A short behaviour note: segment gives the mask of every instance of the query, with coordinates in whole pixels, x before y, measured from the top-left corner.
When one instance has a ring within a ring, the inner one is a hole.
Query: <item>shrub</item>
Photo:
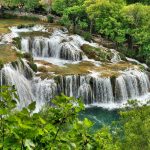
[[[20,16],[19,18],[24,20],[28,20],[37,21],[39,20],[39,18],[35,16]]]
[[[54,21],[54,17],[53,17],[49,15],[48,17],[47,15],[47,18],[49,23],[53,23]]]
[[[33,61],[33,58],[31,54],[29,53],[24,53],[23,56],[25,58],[30,62]]]
[[[12,19],[17,18],[17,15],[13,14],[2,13],[4,14],[0,14],[0,18],[7,19]]]
[[[21,38],[19,37],[15,37],[17,38],[13,38],[13,44],[19,49],[21,49]]]
[[[30,68],[35,72],[37,72],[37,65],[32,62],[30,63],[29,64]]]
[[[92,35],[88,32],[83,32],[82,35],[83,36],[85,40],[90,41],[91,41],[92,37]]]
[[[18,25],[17,28],[19,29],[26,28],[30,28],[36,25],[32,24],[26,25],[20,24],[22,25]]]

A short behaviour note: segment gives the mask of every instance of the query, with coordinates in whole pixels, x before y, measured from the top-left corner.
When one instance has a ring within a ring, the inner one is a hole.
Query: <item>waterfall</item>
[[[110,78],[95,78],[94,81],[93,87],[93,91],[95,91],[95,102],[98,103],[105,103],[114,102],[113,90],[112,87]]]
[[[27,78],[27,76],[25,76],[25,69],[26,71],[25,67],[23,68],[20,67],[22,66],[21,62],[18,62],[18,66],[17,64],[15,67],[11,64],[8,64],[4,65],[4,66],[0,72],[1,72],[1,78],[0,85],[8,85],[13,86],[14,84],[17,91],[19,98],[20,101],[16,101],[18,102],[18,107],[21,108],[25,106],[26,106],[31,103],[31,102],[34,98],[32,93],[30,81]],[[30,68],[29,71],[27,72],[30,72]],[[24,65],[26,65],[25,63]],[[28,67],[27,65],[26,67]]]
[[[22,61],[4,65],[4,68],[0,72],[0,85],[4,84],[15,85],[20,99],[20,104],[18,101],[18,105],[23,107],[29,104],[32,100],[36,100],[38,109],[46,103],[51,103],[51,99],[63,92],[66,96],[72,96],[77,98],[81,98],[86,105],[97,105],[102,104],[107,105],[111,104],[116,104],[118,105],[124,102],[127,102],[128,99],[137,99],[148,94],[150,91],[150,83],[148,75],[146,73],[134,68],[125,70],[120,72],[119,76],[107,77],[101,77],[101,70],[95,72],[95,74],[93,69],[87,71],[94,73],[62,75],[61,75],[50,72],[47,72],[54,75],[55,77],[51,79],[41,79],[40,77],[36,77],[36,73],[33,72],[26,61],[22,59]],[[54,64],[59,67],[67,67],[64,63],[74,64],[80,61],[88,61],[93,62],[94,67],[100,67],[104,63],[92,60],[89,60],[81,49],[82,44],[87,44],[96,47],[101,47],[95,43],[90,43],[86,41],[78,35],[69,35],[66,31],[56,30],[48,37],[44,37],[40,36],[34,37],[22,37],[21,43],[21,47],[22,51],[32,54],[34,58],[43,61]],[[121,61],[121,59],[118,52],[112,49],[110,50],[113,55],[110,65],[113,63],[117,63]],[[57,64],[53,61],[57,60]],[[116,69],[114,66],[114,70]]]
[[[117,63],[121,61],[121,56],[120,58],[119,52],[115,51],[117,50],[111,49],[109,50],[112,52],[113,56],[111,60],[112,63]]]
[[[146,76],[146,73],[140,71],[134,70],[129,70],[131,71],[124,72],[124,74],[120,76],[116,79],[115,99],[120,101],[125,101],[129,99],[135,99],[146,94],[150,91],[150,82],[148,76],[147,74]]]
[[[60,32],[56,31],[58,32],[54,32],[52,36],[48,38],[42,37],[36,37],[32,38],[26,37],[27,38],[22,38],[21,43],[21,47],[23,51],[32,53],[34,57],[50,57],[59,58],[67,60],[78,61],[83,59],[83,53],[80,48],[80,47],[84,41],[83,39],[78,37],[80,36],[70,36],[63,33],[59,31]]]
[[[50,100],[54,98],[57,94],[57,85],[53,79],[47,80],[49,79],[42,80],[39,78],[35,78],[32,82],[32,90],[36,100],[37,104],[37,109],[41,109],[39,108],[45,104],[45,103],[50,102]]]
[[[150,90],[150,82],[147,75],[143,72],[132,70],[125,72],[121,75],[120,76],[115,78],[114,86],[110,79],[112,78],[93,77],[95,76],[87,75],[81,75],[83,76],[77,75],[72,75],[61,77],[63,76],[57,77],[59,78],[57,81],[58,86],[57,92],[58,90],[58,93],[64,92],[63,93],[68,96],[81,97],[83,101],[85,104],[104,103],[121,103],[128,100],[129,99],[133,99],[138,98],[138,97],[148,93]]]

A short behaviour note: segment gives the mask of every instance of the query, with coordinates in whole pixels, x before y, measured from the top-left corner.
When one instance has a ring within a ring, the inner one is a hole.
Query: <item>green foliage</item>
[[[25,58],[30,62],[34,61],[33,60],[32,54],[28,53],[23,53],[23,58]]]
[[[12,19],[17,18],[17,15],[13,14],[2,13],[4,14],[0,14],[0,18],[7,19]]]
[[[92,40],[92,36],[91,33],[87,32],[80,33],[81,37],[82,35],[84,39],[88,41],[91,41]]]
[[[134,54],[130,56],[148,64],[149,64],[150,30],[150,5],[145,5],[150,3],[146,0],[142,1],[138,0],[133,0],[129,2],[133,3],[135,4],[126,4],[125,0],[97,0],[93,1],[89,0],[76,0],[72,1],[64,0],[54,0],[52,4],[52,9],[60,14],[62,17],[60,21],[61,24],[66,26],[70,29],[75,33],[77,33],[83,30],[87,31],[101,34],[101,36],[107,38],[115,43],[117,48],[123,46],[127,48],[127,51],[123,51],[123,47],[122,49],[123,53]],[[126,52],[128,51],[135,51],[133,52]],[[134,3],[136,2],[142,2],[140,3]],[[85,37],[86,39],[86,34]]]
[[[19,29],[26,28],[30,28],[35,26],[35,24],[30,24],[26,25],[23,24],[19,25],[16,27]]]
[[[24,20],[28,20],[37,21],[39,20],[39,18],[35,16],[20,16],[19,18]]]
[[[29,65],[31,69],[35,72],[37,72],[38,69],[36,64],[33,63],[35,62],[29,62]]]
[[[0,1],[2,5],[10,7],[14,6],[17,7],[20,5],[22,5],[22,7],[26,9],[28,11],[30,11],[35,10],[33,9],[39,5],[39,0],[2,0]]]
[[[4,86],[0,88],[0,125],[1,123],[0,132],[0,149],[10,149],[14,150],[19,149],[27,149],[31,150],[34,149],[39,150],[60,149],[64,150],[68,149],[83,150],[100,150],[98,149],[107,150],[124,150],[124,149],[128,150],[132,149],[138,150],[142,149],[147,150],[150,148],[150,142],[149,144],[150,134],[149,136],[150,128],[149,124],[150,122],[149,116],[150,112],[150,106],[146,105],[140,107],[136,101],[129,101],[128,105],[125,109],[120,112],[121,119],[118,123],[120,124],[115,124],[111,127],[106,126],[99,130],[94,133],[90,133],[90,128],[94,125],[91,121],[86,118],[82,121],[78,119],[78,113],[85,108],[79,99],[75,99],[71,97],[66,97],[65,95],[57,96],[51,103],[52,106],[45,106],[39,113],[35,113],[34,111],[36,107],[36,102],[31,103],[29,106],[20,110],[16,109],[18,98],[14,89],[14,87],[8,87]]]
[[[150,149],[150,125],[149,127],[150,121],[150,106],[148,106],[149,102],[145,105],[141,107],[140,104],[137,103],[137,101],[129,101],[128,106],[127,106],[125,111],[120,112],[121,116],[121,120],[123,125],[124,138],[122,142],[122,145],[123,149],[130,150],[131,148],[134,150],[139,150],[143,149],[146,150]]]
[[[54,19],[52,16],[47,16],[48,21],[49,23],[53,23]]]
[[[13,44],[19,49],[21,49],[21,38],[19,37],[15,37],[17,38],[13,38]],[[20,26],[19,25],[19,27],[20,27]]]

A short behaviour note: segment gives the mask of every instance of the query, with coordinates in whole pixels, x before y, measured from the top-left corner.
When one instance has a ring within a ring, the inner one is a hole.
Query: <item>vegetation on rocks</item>
[[[3,62],[3,64],[15,61],[17,58],[17,53],[12,47],[12,45],[0,45],[0,59],[1,65]]]
[[[133,69],[141,70],[142,69],[140,65],[138,65],[127,62],[121,61],[123,62],[111,64],[112,63],[104,63],[99,66],[95,66],[92,62],[88,61],[81,62],[77,64],[67,64],[63,66],[60,66],[54,65],[50,63],[43,61],[38,61],[37,59],[36,63],[39,67],[38,68],[38,72],[40,73],[36,74],[41,77],[43,79],[47,78],[51,78],[55,76],[59,76],[76,75],[85,75],[89,74],[93,72],[95,72],[99,73],[99,76],[102,77],[117,77],[122,73],[119,71],[123,71],[128,70],[132,68]]]
[[[113,56],[113,55],[109,49],[109,51],[105,48],[98,48],[85,44],[83,45],[82,45],[81,49],[82,49],[84,53],[88,56],[88,58],[96,60],[96,61],[109,62]]]

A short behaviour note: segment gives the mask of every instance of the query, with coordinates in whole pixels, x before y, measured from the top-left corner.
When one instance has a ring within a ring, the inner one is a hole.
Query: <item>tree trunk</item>
[[[133,50],[133,39],[131,35],[127,35],[127,37],[128,49]]]
[[[77,21],[73,20],[73,33],[76,33],[76,22]]]
[[[93,29],[93,20],[91,20],[90,25],[90,32],[92,35]]]

